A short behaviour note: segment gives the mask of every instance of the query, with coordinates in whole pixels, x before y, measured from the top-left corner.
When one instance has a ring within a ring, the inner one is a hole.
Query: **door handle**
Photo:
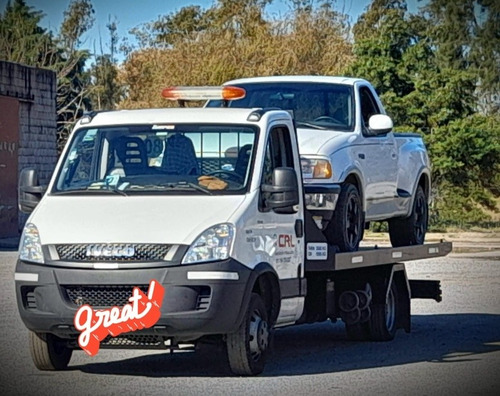
[[[358,156],[360,159],[365,159],[365,154],[363,153],[359,153]]]
[[[294,225],[295,230],[295,234],[297,238],[302,238],[304,234],[303,220],[301,219],[297,219],[295,222],[295,227]]]

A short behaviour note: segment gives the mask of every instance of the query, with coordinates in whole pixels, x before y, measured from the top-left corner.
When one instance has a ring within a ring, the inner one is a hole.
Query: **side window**
[[[262,179],[262,183],[270,184],[272,181],[272,174],[274,169],[278,167],[290,167],[294,168],[293,155],[289,129],[283,126],[273,128],[270,133],[269,139],[267,143],[264,161],[264,166]]]
[[[94,163],[96,159],[95,151],[98,149],[97,136],[97,130],[94,129],[80,134],[75,141],[68,157],[67,166],[64,170],[65,174],[64,181],[64,186],[69,187],[86,185],[92,182],[95,177],[95,168]]]
[[[282,167],[289,167],[294,168],[292,147],[289,129],[283,126],[276,127],[271,130],[266,147],[262,175],[261,184],[272,184],[272,175],[275,168]],[[262,193],[261,208],[263,202],[267,197],[268,193]]]
[[[380,114],[380,111],[372,94],[369,89],[365,87],[361,87],[360,89],[361,109],[362,119],[365,127],[368,127],[368,121],[371,116],[376,114]]]

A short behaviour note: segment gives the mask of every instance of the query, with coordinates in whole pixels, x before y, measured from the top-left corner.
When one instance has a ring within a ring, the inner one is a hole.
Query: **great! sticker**
[[[95,310],[88,304],[82,305],[78,310],[74,318],[74,324],[76,329],[81,332],[78,338],[78,344],[88,355],[93,356],[98,353],[101,341],[105,339],[108,335],[115,337],[126,332],[131,332],[151,327],[156,324],[160,317],[160,309],[162,304],[164,293],[164,289],[162,285],[155,280],[151,280],[146,296],[138,287],[134,287],[132,295],[129,299],[130,304],[125,304],[121,309],[115,306],[111,308],[102,310]]]

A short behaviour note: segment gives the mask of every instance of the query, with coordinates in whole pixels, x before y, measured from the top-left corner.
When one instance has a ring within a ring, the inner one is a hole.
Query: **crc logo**
[[[295,247],[294,242],[293,244],[293,239],[292,235],[286,234],[280,234],[278,238],[278,245],[280,248],[283,247],[288,247],[292,248]]]
[[[86,253],[86,257],[121,257],[126,258],[133,257],[135,253],[135,249],[133,245],[127,244],[126,245],[120,244],[92,244],[87,246]]]

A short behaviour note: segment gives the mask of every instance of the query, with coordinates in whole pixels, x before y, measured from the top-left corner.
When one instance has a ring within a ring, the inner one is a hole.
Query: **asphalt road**
[[[14,291],[15,253],[2,251],[0,255],[0,301],[1,307],[0,336],[0,394],[5,395],[23,394],[36,395],[125,395],[131,394],[164,395],[220,394],[317,395],[498,395],[500,390],[500,257],[493,255],[482,257],[462,255],[407,264],[408,275],[414,279],[438,279],[442,280],[443,300],[440,304],[426,300],[412,300],[412,331],[409,335],[400,330],[394,341],[386,343],[368,343],[347,341],[341,322],[297,326],[277,331],[273,354],[263,374],[257,377],[249,378],[232,376],[226,367],[224,356],[216,350],[193,353],[169,354],[162,351],[144,351],[102,350],[96,357],[90,357],[79,351],[74,353],[68,370],[63,372],[42,372],[37,370],[32,363],[28,346],[28,333],[18,315]]]

